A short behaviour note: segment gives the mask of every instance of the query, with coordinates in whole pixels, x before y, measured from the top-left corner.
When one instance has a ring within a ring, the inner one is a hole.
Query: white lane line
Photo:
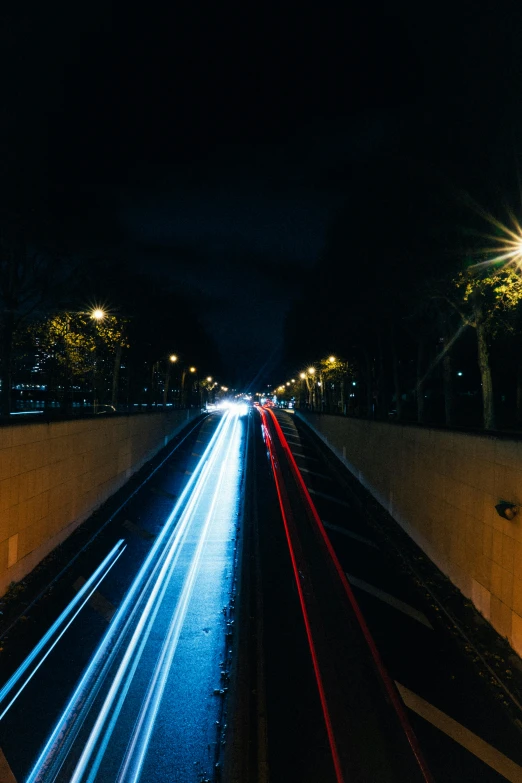
[[[306,487],[310,494],[313,494],[324,499],[329,500],[343,506],[351,508],[351,504],[343,500],[331,495],[313,489],[309,487]]]
[[[404,686],[396,682],[397,687],[405,705],[410,709],[444,733],[512,783],[522,783],[522,768],[506,756],[472,732]]]
[[[319,460],[315,457],[309,456],[301,452],[296,452],[292,451],[292,455],[295,457],[303,458],[307,460],[315,461]]]
[[[394,608],[413,618],[433,631],[433,627],[426,616],[420,611],[380,589],[346,572],[346,576],[350,584],[361,589],[388,604]]]
[[[333,479],[329,476],[306,468],[300,468],[299,471],[304,472],[317,477],[330,481]]]
[[[5,757],[1,748],[0,749],[0,779],[1,783],[17,783],[16,779]]]
[[[372,541],[349,530],[340,526],[330,523],[324,520],[322,520],[323,525],[327,528],[333,531],[347,536],[355,540],[377,549],[379,549],[378,545]]]

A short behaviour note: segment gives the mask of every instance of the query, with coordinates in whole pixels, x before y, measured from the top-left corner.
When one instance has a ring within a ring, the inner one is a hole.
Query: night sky
[[[521,59],[522,13],[515,4],[461,4],[448,15],[434,6],[373,4],[368,12],[349,4],[294,5],[240,4],[119,4],[107,2],[13,4],[1,20],[2,98],[0,125],[1,206],[44,212],[70,245],[125,257],[130,269],[172,279],[180,290],[197,298],[199,315],[217,343],[230,385],[269,381],[284,357],[283,325],[287,313],[310,275],[316,275],[334,217],[356,196],[367,171],[396,158],[442,177],[480,200],[491,185],[509,193],[520,153]],[[376,232],[381,204],[375,196]],[[350,258],[341,274],[349,274]]]

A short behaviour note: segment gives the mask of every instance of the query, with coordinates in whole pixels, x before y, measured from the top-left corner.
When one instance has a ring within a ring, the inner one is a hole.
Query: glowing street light
[[[336,357],[334,356],[330,356],[328,360],[330,364],[331,362],[332,364],[336,362]]]
[[[308,373],[312,375],[316,373],[315,367],[309,367],[308,369]]]
[[[178,358],[176,354],[171,354],[168,358],[170,363],[166,363],[166,368],[164,384],[163,393],[163,407],[167,406],[170,381],[171,369],[171,365],[177,362]]]
[[[189,370],[191,373],[195,373],[196,372],[196,368],[194,367],[190,367]]]
[[[96,308],[91,311],[90,317],[94,320],[99,322],[105,318],[106,314],[103,309],[99,308]]]
[[[213,378],[210,376],[209,375],[206,379],[208,383],[212,382]]]
[[[303,372],[300,373],[300,377],[303,381],[306,377],[306,374]]]

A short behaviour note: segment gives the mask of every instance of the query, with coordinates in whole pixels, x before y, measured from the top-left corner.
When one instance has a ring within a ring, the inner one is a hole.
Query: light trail
[[[235,434],[238,422],[238,412],[232,410],[225,413],[205,451],[133,583],[28,777],[27,783],[51,783],[55,781],[82,728],[88,719],[94,721],[72,774],[68,779],[72,783],[94,781],[109,746],[109,742],[132,685],[134,677],[168,589],[171,585],[188,533],[192,533],[198,509],[207,501],[203,494],[212,488],[212,498],[207,510],[205,522],[171,621],[154,670],[153,678],[142,701],[139,727],[135,727],[133,753],[127,752],[122,766],[133,770],[132,780],[138,779],[144,761],[152,730],[196,578],[206,536],[219,499],[219,490],[233,450],[237,447]],[[94,702],[109,674],[111,685],[98,710],[94,706]],[[217,483],[212,475],[216,465],[220,469]]]
[[[193,492],[176,530],[177,534],[162,568],[123,658],[116,675],[71,779],[70,783],[80,783],[87,769],[97,744],[100,743],[94,762],[87,778],[88,783],[94,780],[100,765],[132,681],[159,608],[166,591],[175,566],[174,557],[179,551],[179,544],[192,519],[193,511],[205,484],[205,480],[220,452],[219,446],[228,433],[231,418],[226,414],[225,425],[200,479]],[[118,691],[130,666],[131,676],[126,679],[123,689],[117,701]],[[102,737],[102,732],[112,710],[110,724]],[[144,626],[152,612],[153,614],[145,630]],[[137,647],[137,654],[133,655]]]
[[[422,753],[416,736],[412,728],[397,690],[386,668],[353,592],[329,538],[308,490],[277,418],[272,410],[268,408],[268,413],[272,418],[277,435],[289,462],[294,477],[300,490],[310,516],[314,523],[324,543],[341,583],[347,598],[353,610],[386,692],[422,775],[426,783],[433,783],[433,778]],[[266,417],[266,411],[262,411]]]
[[[126,548],[123,538],[117,543],[61,614],[0,691],[0,705],[4,702],[12,691],[16,688],[28,670],[56,633],[59,633],[52,643],[28,675],[14,695],[0,713],[0,720],[5,716],[9,709],[49,655],[85,605],[115,564]],[[71,614],[71,618],[66,622]]]
[[[148,747],[152,731],[172,663],[194,585],[207,535],[218,502],[223,481],[235,443],[234,437],[238,420],[235,416],[233,427],[225,457],[222,463],[212,499],[191,565],[184,584],[180,598],[173,617],[144,702],[116,783],[136,783],[139,779]]]
[[[321,670],[314,640],[306,599],[303,588],[301,572],[297,560],[290,527],[293,522],[291,518],[291,511],[279,463],[278,463],[271,435],[266,420],[267,412],[262,409],[258,409],[262,418],[265,441],[268,448],[271,463],[286,537],[301,608],[317,686],[334,769],[337,783],[344,783],[344,778],[336,740],[331,718]]]
[[[65,709],[28,778],[27,783],[47,783],[55,780],[64,761],[114,661],[128,631],[140,610],[141,600],[153,585],[162,566],[162,553],[170,552],[174,553],[180,538],[178,525],[175,526],[175,520],[190,494],[195,498],[201,489],[208,458],[218,441],[226,421],[225,416],[218,426],[205,451],[185,487],[132,584],[125,598],[114,617],[106,634]]]

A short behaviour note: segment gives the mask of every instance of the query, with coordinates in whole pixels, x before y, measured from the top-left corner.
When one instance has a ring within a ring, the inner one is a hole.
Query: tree
[[[477,355],[482,385],[483,415],[484,428],[489,430],[496,429],[496,420],[490,354],[491,339],[499,330],[511,328],[507,317],[522,302],[522,277],[511,265],[498,268],[474,266],[458,275],[454,282],[456,296],[449,299],[459,314],[463,324],[472,327],[475,331],[477,343]]]
[[[0,323],[1,333],[0,356],[1,361],[0,374],[0,415],[9,415],[11,408],[13,345],[15,335],[22,325],[58,299],[63,289],[63,283],[72,273],[71,264],[66,264],[55,247],[45,246],[38,239],[35,231],[30,228],[28,222],[19,216],[8,215],[4,213],[0,231]]]
[[[31,326],[29,331],[44,361],[55,366],[59,371],[61,378],[61,405],[63,411],[68,411],[70,403],[70,391],[74,381],[91,380],[94,396],[101,379],[112,374],[112,390],[111,401],[116,400],[122,351],[123,347],[128,347],[126,335],[128,319],[105,313],[102,319],[96,321],[89,311],[71,311],[56,312],[47,318],[35,321]]]

